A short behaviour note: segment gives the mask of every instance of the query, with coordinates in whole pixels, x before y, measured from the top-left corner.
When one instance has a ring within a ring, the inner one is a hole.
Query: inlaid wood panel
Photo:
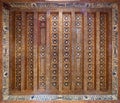
[[[23,38],[22,31],[22,22],[21,24],[22,20],[22,16],[21,13],[15,13],[15,28],[16,26],[15,31],[15,72],[14,70],[15,74],[15,78],[14,76],[15,80],[15,89],[20,90],[21,90],[21,74],[22,62],[21,58],[22,60],[22,50],[21,52],[22,48],[22,36]]]
[[[100,9],[93,10],[89,10],[89,9],[84,12],[80,11],[77,9],[72,12],[66,9],[65,11],[58,10],[44,11],[31,12],[27,11],[10,11],[10,19],[13,25],[10,29],[11,30],[10,35],[10,40],[14,41],[10,43],[12,44],[10,50],[10,59],[13,65],[10,65],[10,89],[10,93],[13,94],[17,93],[18,94],[23,94],[27,91],[28,94],[36,93],[36,94],[40,93],[45,94],[92,94],[102,94],[111,93],[112,82],[111,77],[112,65],[111,58],[112,60],[111,35],[110,24],[111,18],[111,10],[104,10],[104,12]]]
[[[26,52],[25,57],[26,61],[24,62],[26,62],[25,67],[26,65],[25,69],[25,73],[24,76],[25,74],[26,85],[26,89],[34,90],[33,89],[33,80],[34,82],[33,73],[34,59],[33,53],[35,52],[33,52],[34,48],[33,46],[34,44],[34,37],[33,33],[34,29],[34,23],[33,25],[34,19],[34,14],[32,13],[26,13],[26,20],[27,18],[26,22],[27,22],[25,26],[26,26],[26,33],[23,35],[26,35],[25,39],[26,47],[25,48]]]
[[[84,14],[81,12],[76,12],[75,15],[75,45],[74,49],[75,53],[74,55],[75,59],[75,68],[74,72],[75,71],[74,73],[76,74],[74,77],[75,81],[74,86],[75,84],[75,91],[79,93],[80,92],[83,90],[84,83],[83,78],[84,80],[84,68],[83,70],[84,66],[84,51],[83,53],[84,45]]]
[[[83,42],[87,44],[84,45],[85,52],[84,53],[84,62],[85,60],[84,68],[86,75],[85,73],[86,77],[85,75],[86,83],[85,81],[86,89],[87,90],[94,90],[96,89],[95,85],[96,87],[96,79],[95,81],[96,77],[96,65],[95,67],[96,63],[96,59],[95,61],[96,57],[96,53],[95,55],[96,51],[94,50],[96,50],[95,46],[96,42],[95,41],[96,37],[95,39],[96,33],[95,35],[96,29],[96,14],[94,13],[87,13],[86,16],[88,16],[84,18],[88,19],[86,21],[86,28],[87,26],[85,36],[86,41]]]
[[[72,80],[71,82],[72,78],[70,77],[72,77],[71,72],[72,66],[71,68],[71,63],[72,59],[71,61],[72,52],[71,49],[72,51],[71,41],[72,43],[71,36],[71,13],[67,12],[69,13],[63,12],[62,21],[62,44],[63,42],[62,49],[62,59],[61,57],[62,61],[62,78],[63,76],[62,81],[62,90],[65,92],[71,90]]]
[[[52,12],[50,15],[50,27],[51,25],[50,30],[50,78],[49,76],[50,80],[50,87],[54,94],[55,91],[55,93],[59,91],[59,14],[56,12]]]
[[[44,13],[39,13],[38,16],[38,22],[39,20],[38,25],[38,38],[37,36],[38,40],[37,38],[38,42],[37,40],[38,46],[38,50],[37,54],[38,52],[38,56],[37,59],[38,57],[38,62],[37,67],[38,71],[37,75],[38,73],[38,87],[36,88],[38,88],[42,91],[44,91],[46,88],[46,63],[45,65],[46,61],[46,48],[47,50],[46,45],[46,13],[42,12]]]
[[[108,89],[108,85],[107,87],[108,83],[107,84],[108,80],[106,79],[109,79],[105,77],[107,77],[108,69],[106,68],[108,68],[107,64],[108,64],[107,60],[109,59],[107,58],[108,56],[107,50],[109,50],[107,43],[108,43],[107,40],[108,42],[107,36],[106,38],[107,34],[108,30],[107,32],[108,27],[107,29],[108,23],[107,16],[109,15],[106,13],[100,13],[100,35],[99,39],[100,37],[99,44],[100,47],[98,48],[100,49],[99,54],[100,55],[99,60],[100,58],[99,63],[99,67],[100,71],[99,69],[100,77],[99,75],[100,83],[100,90],[102,90],[103,91]]]

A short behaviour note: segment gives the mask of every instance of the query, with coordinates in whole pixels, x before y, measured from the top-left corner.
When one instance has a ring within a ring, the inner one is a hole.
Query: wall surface
[[[0,2],[0,103],[42,103],[44,102],[36,101],[2,101],[2,2]],[[118,78],[119,82],[119,100],[117,101],[60,101],[62,100],[58,101],[47,101],[43,103],[120,103],[120,69],[119,71],[119,75],[118,73],[119,80]],[[80,0],[78,1],[85,2],[117,2],[120,0]],[[30,2],[34,1],[36,0],[33,0],[25,0],[26,1],[23,0],[2,0],[2,1],[7,2],[11,1],[10,2],[18,1],[20,2],[24,2],[28,1],[29,2],[30,1],[32,1]],[[118,29],[119,31],[119,49],[118,47],[119,51],[120,51],[120,29]],[[120,26],[120,4],[119,6],[119,28]],[[120,66],[120,52],[119,53],[119,68]],[[45,1],[43,0],[37,0],[36,1]]]

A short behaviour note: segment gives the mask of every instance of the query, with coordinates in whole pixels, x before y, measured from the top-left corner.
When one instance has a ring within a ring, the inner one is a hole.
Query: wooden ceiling
[[[52,1],[46,0],[0,0],[0,2],[8,3],[11,2],[57,2],[55,1],[60,2],[65,2],[70,1],[68,2],[72,2],[74,1],[64,0],[52,0],[54,1],[50,0]],[[120,3],[120,0],[74,0],[77,2],[113,2]],[[104,103],[102,102],[107,103],[119,103],[120,101],[93,101],[95,102],[91,101],[87,101],[89,102],[85,101],[80,101],[82,102],[78,101],[76,102],[75,100],[74,103]],[[55,103],[64,103],[62,102],[67,103],[69,103],[64,101],[59,102],[55,101]],[[16,103],[16,101],[15,102],[12,101],[10,102],[9,103]],[[0,48],[0,55],[1,53],[2,50],[1,49],[3,48]],[[2,23],[1,20],[1,15],[0,18],[0,23]],[[30,101],[26,101],[25,103],[29,103],[29,102]],[[1,94],[0,96],[0,100],[1,100]],[[0,24],[0,29],[1,29],[1,25]],[[34,103],[35,102],[30,102],[30,103]],[[2,7],[0,4],[0,8]],[[2,103],[4,103],[4,102],[0,101]],[[36,103],[40,103],[38,102],[36,101]],[[48,102],[51,103],[51,102],[52,101]],[[0,79],[2,82],[1,78]],[[1,82],[0,85],[1,87]],[[19,103],[19,101],[17,102],[18,103]],[[1,42],[0,44],[2,44]],[[72,103],[71,101],[70,103]],[[1,10],[3,9],[0,9]],[[0,31],[1,33],[1,30]],[[1,36],[0,38],[1,39]],[[0,40],[1,41],[3,40]],[[8,103],[6,102],[5,103]]]

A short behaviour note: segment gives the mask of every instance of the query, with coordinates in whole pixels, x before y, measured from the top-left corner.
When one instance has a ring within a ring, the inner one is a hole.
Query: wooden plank
[[[38,19],[39,17],[38,21],[39,25],[38,26],[38,35],[39,33],[38,38],[38,43],[39,41],[38,46],[38,50],[39,48],[38,52],[39,50],[38,55],[39,63],[38,61],[39,69],[38,67],[39,71],[38,82],[39,87],[38,87],[42,92],[45,91],[46,87],[46,54],[47,56],[46,51],[47,51],[46,48],[47,50],[46,41],[46,36],[47,38],[46,34],[47,36],[46,32],[47,34],[46,29],[46,13],[42,12],[38,14]]]
[[[23,50],[22,39],[23,35],[22,34],[22,17],[21,12],[17,12],[16,10],[15,15],[15,78],[14,76],[15,79],[15,83],[14,81],[15,85],[15,89],[14,87],[15,91],[21,91],[21,75],[22,61],[22,57],[21,59],[22,55],[22,48]]]
[[[49,25],[50,21],[50,13],[51,12],[47,11],[46,16],[46,27],[47,25],[46,32],[46,36],[47,34],[46,39],[47,39],[46,42],[47,49],[46,54],[47,55],[46,58],[46,63],[47,61],[46,67],[46,71],[50,71],[50,54],[49,56],[50,52],[50,37],[49,39],[50,35],[50,32],[49,34],[50,28],[50,23]],[[50,89],[50,72],[46,72],[46,91],[49,91]]]
[[[37,87],[38,89],[37,81],[39,80],[36,80],[40,77],[37,77],[37,73],[38,75],[37,71],[38,67],[37,69],[37,55],[38,57],[37,50],[37,45],[39,44],[37,44],[38,30],[37,28],[38,24],[38,13],[36,12],[34,12],[34,71],[33,69],[34,73],[33,76],[34,74],[34,85],[33,83],[34,87],[34,92],[37,92]]]
[[[10,73],[10,81],[14,82],[12,83],[10,83],[10,88],[9,86],[10,90],[10,93],[15,87],[14,83],[15,81],[14,76],[15,78],[15,71],[14,73],[15,69],[15,62],[12,61],[15,61],[15,29],[14,31],[15,23],[14,24],[15,17],[14,19],[15,15],[14,17],[14,12],[10,12],[10,18],[9,16],[10,20],[9,24],[14,26],[12,26],[11,25],[9,38],[10,42],[9,41],[10,45],[9,43],[10,48],[13,48],[9,50],[9,58],[10,62],[9,65],[11,66],[9,66],[11,70]],[[13,34],[14,34],[14,35],[13,36]]]
[[[107,72],[108,72],[106,76],[108,78],[106,80],[108,84],[107,83],[108,89],[108,91],[106,92],[111,93],[112,87],[111,83],[112,85],[112,51],[111,47],[112,43],[112,25],[111,27],[112,23],[112,11],[110,11],[112,10],[108,11],[108,15],[107,18],[108,16],[107,21],[108,24],[106,24],[107,28],[107,34],[106,32],[107,42],[107,49],[106,53],[107,51],[107,56],[106,60],[108,60],[107,63],[108,67],[106,68],[108,69]],[[119,81],[119,75],[118,77],[118,83]],[[119,49],[118,47],[118,51],[119,53]],[[107,38],[108,33],[109,35]],[[119,73],[119,68],[118,71]],[[118,27],[119,29],[119,26]],[[119,32],[118,33],[119,35]],[[119,39],[119,36],[118,37]]]
[[[78,94],[82,93],[83,90],[84,92],[83,85],[84,81],[83,83],[84,75],[84,13],[80,12],[76,12],[75,15],[75,33],[72,33],[76,35],[76,37],[74,41],[76,41],[75,44],[74,48],[75,52],[75,56],[74,54],[75,60],[75,67],[74,69],[75,73],[75,78],[74,76],[75,80],[74,79],[75,83],[75,93],[79,93]]]
[[[72,77],[71,75],[72,73],[71,68],[72,70],[71,64],[72,66],[72,29],[71,31],[72,25],[72,19],[71,12],[67,11],[69,12],[63,11],[62,16],[63,14],[62,23],[63,23],[62,28],[62,37],[63,35],[62,40],[63,45],[62,48],[62,55],[61,60],[62,58],[62,77],[63,75],[62,83],[62,89],[64,94],[69,93],[70,93],[71,89],[72,84],[71,86]],[[67,33],[68,37],[66,38],[65,36]],[[68,25],[64,24],[66,23],[70,25]],[[67,61],[65,60],[66,58],[67,60]]]
[[[75,84],[75,80],[74,80],[76,75],[75,72],[75,54],[76,56],[75,51],[76,47],[75,49],[76,45],[75,47],[76,41],[76,35],[74,35],[75,33],[75,13],[74,8],[71,13],[71,22],[70,20],[71,24],[70,22],[71,25],[70,30],[71,28],[70,32],[71,30],[71,36],[69,36],[71,43],[71,48],[70,46],[71,50],[71,79],[70,84],[71,82],[71,88],[70,92],[73,93],[74,93]],[[71,38],[70,39],[70,37],[71,37]]]
[[[51,12],[50,17],[50,27],[51,25],[50,32],[50,49],[51,47],[50,52],[50,65],[51,63],[50,70],[50,87],[52,91],[51,92],[56,94],[57,92],[58,94],[59,86],[59,74],[58,76],[59,70],[59,45],[58,47],[59,43],[59,15],[57,11],[57,13],[55,12]],[[56,23],[54,26],[55,21]]]
[[[59,14],[59,90],[61,94],[62,92],[62,81],[63,77],[61,76],[62,70],[62,58],[61,60],[62,54],[62,48],[63,44],[62,43],[62,36],[63,38],[62,33],[62,20],[63,16],[62,15],[62,11],[60,9]]]
[[[86,50],[87,46],[86,48],[87,45],[84,45],[84,62],[85,62],[84,67],[84,92],[87,92],[87,80],[86,76],[87,74],[86,73],[87,69],[85,64],[87,63],[86,58],[86,53],[87,55]],[[86,43],[87,39],[86,40],[87,36],[87,25],[86,27],[87,23],[87,11],[85,11],[84,14],[84,44]]]
[[[34,59],[33,54],[34,56],[34,50],[33,52],[34,48],[34,12],[26,12],[26,32],[27,30],[26,35],[26,69],[25,67],[26,71],[27,74],[25,75],[27,75],[26,80],[27,78],[26,83],[27,83],[26,88],[28,91],[32,91],[33,89],[33,85],[34,87],[33,83],[34,79],[33,74],[34,76],[33,72],[34,73],[33,67],[34,69]]]
[[[23,92],[25,88],[25,67],[24,69],[25,65],[25,52],[22,52],[22,64],[21,68],[22,66],[21,73],[21,91]],[[25,25],[26,27],[25,23],[26,17],[26,13],[23,11],[21,15],[22,15],[22,47],[23,45],[22,51],[25,51],[25,35],[24,37],[25,33]],[[12,33],[11,35],[13,35]],[[14,45],[14,44],[13,43],[13,45]],[[13,51],[13,53],[14,53],[14,52]]]
[[[96,84],[96,80],[94,79],[96,79],[95,72],[96,74],[95,63],[96,63],[95,56],[95,51],[96,53],[95,46],[95,41],[96,43],[95,39],[96,27],[95,25],[96,21],[96,17],[94,12],[88,12],[87,10],[87,14],[85,11],[84,17],[85,15],[84,20],[84,33],[85,31],[84,38],[84,45],[85,43],[84,48],[84,64],[85,62],[84,67],[84,79],[85,85],[84,83],[85,89],[85,91],[89,93],[90,91],[94,91],[95,89]]]
[[[99,52],[100,48],[98,47],[100,47],[99,43],[100,37],[99,39],[100,35],[100,13],[99,10],[96,14],[96,28],[97,26],[96,31],[96,58],[97,56],[96,61],[97,61],[96,64],[96,69],[97,67],[96,72],[97,72],[96,75],[97,78],[96,79],[97,83],[96,81],[96,91],[100,92],[100,83],[99,74],[100,76],[99,69],[99,65],[100,65],[99,61],[100,57],[99,56]]]

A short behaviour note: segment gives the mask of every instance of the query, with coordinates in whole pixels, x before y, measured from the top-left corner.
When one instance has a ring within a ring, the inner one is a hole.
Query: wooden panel
[[[22,31],[22,17],[21,12],[15,12],[15,68],[14,72],[15,72],[14,76],[11,77],[14,79],[15,79],[14,85],[15,83],[15,88],[13,88],[19,91],[21,91],[21,74],[22,62],[21,58],[22,60],[22,48],[23,50],[22,45],[22,36],[23,38]]]
[[[76,12],[75,15],[75,45],[74,49],[75,53],[74,55],[75,59],[75,67],[74,71],[76,72],[73,72],[77,75],[74,76],[75,83],[74,81],[75,85],[74,83],[75,87],[75,91],[78,93],[82,91],[83,89],[84,91],[84,87],[82,86],[84,86],[83,82],[84,84],[83,78],[84,80],[84,61],[83,63],[84,59],[84,51],[83,53],[84,45],[84,14],[80,12]]]
[[[50,16],[50,27],[51,25],[50,30],[50,87],[51,91],[52,91],[54,92],[51,92],[56,94],[58,92],[59,88],[59,17],[58,13],[51,13]]]
[[[90,90],[94,90],[96,89],[95,85],[96,87],[96,82],[95,78],[96,80],[96,74],[95,76],[96,71],[95,68],[96,70],[95,65],[96,62],[95,57],[96,59],[95,55],[96,57],[95,52],[95,37],[96,33],[95,35],[96,30],[95,27],[96,29],[95,21],[96,23],[96,19],[95,15],[97,14],[93,13],[87,13],[86,21],[86,25],[84,26],[88,27],[86,29],[86,33],[84,39],[85,37],[84,45],[85,43],[84,50],[85,48],[84,56],[85,62],[84,66],[85,70],[84,68],[85,72],[85,81],[86,79],[85,83],[86,81],[85,86],[85,90],[89,91]]]
[[[15,61],[15,35],[10,35],[10,41],[11,39],[10,44],[10,48],[13,48],[9,50],[11,51],[9,51],[10,53],[10,58],[11,56],[9,66],[11,69],[11,71],[14,71],[10,74],[10,78],[11,80],[9,81],[15,82],[15,79],[12,78],[12,75],[14,78],[15,74],[15,71],[14,73],[15,69],[15,62],[12,63],[12,61]],[[14,29],[15,23],[13,23],[15,19],[15,14],[16,13],[12,12],[10,14],[10,25],[14,25],[10,28],[10,33],[13,34],[15,33],[15,29],[14,31],[15,27]],[[12,91],[15,87],[16,86],[11,84],[13,83],[10,84],[10,88]]]
[[[100,51],[99,52],[100,57],[99,60],[100,58],[99,63],[99,68],[100,72],[99,70],[100,74],[99,78],[100,80],[100,90],[103,91],[107,90],[108,88],[108,82],[107,84],[108,80],[107,76],[108,74],[107,75],[108,71],[108,66],[107,62],[108,64],[108,59],[106,58],[110,55],[107,55],[110,53],[106,52],[110,49],[106,47],[108,47],[107,42],[108,41],[106,37],[108,31],[107,30],[108,28],[107,27],[108,23],[107,18],[108,20],[107,14],[101,13],[100,14],[100,35],[99,39],[101,39],[99,41],[100,45],[99,43],[100,48],[99,46]]]
[[[24,73],[28,73],[24,75],[26,75],[26,78],[24,79],[27,79],[26,84],[26,89],[33,90],[33,79],[34,81],[33,74],[33,67],[34,63],[33,65],[34,61],[33,56],[34,51],[33,53],[34,47],[33,49],[34,41],[34,37],[33,33],[34,29],[34,23],[33,25],[34,21],[33,22],[34,18],[34,14],[32,13],[26,13],[26,23],[27,21],[26,25],[26,29],[27,31],[25,35],[26,35],[26,42],[25,40],[26,44],[26,48],[25,46],[26,50],[26,56],[25,54],[26,60],[26,65],[25,63],[26,67],[25,70],[27,71]]]
[[[102,94],[111,93],[111,73],[112,69],[111,64],[111,51],[112,53],[111,44],[112,46],[111,40],[111,36],[107,36],[108,34],[111,35],[111,27],[108,25],[111,25],[111,12],[107,11],[102,12],[96,10],[92,11],[92,9],[85,12],[82,12],[75,10],[71,12],[66,9],[66,11],[62,11],[58,10],[58,11],[53,10],[49,12],[47,11],[42,12],[40,11],[36,12],[10,11],[10,20],[13,25],[10,29],[10,35],[11,33],[10,40],[11,40],[10,44],[10,68],[12,68],[12,71],[10,71],[10,83],[13,85],[10,85],[10,90],[12,94],[24,94],[27,90],[27,94],[37,93],[50,94],[93,94],[97,93],[98,94]]]
[[[65,92],[68,92],[69,93],[71,89],[71,78],[72,80],[71,75],[72,77],[71,72],[71,61],[72,63],[71,58],[72,55],[71,50],[72,50],[71,45],[71,22],[72,24],[71,19],[71,13],[65,13],[64,11],[62,19],[62,41],[63,45],[62,50],[62,59],[61,57],[62,61],[62,78],[63,76],[62,81],[62,88],[63,92],[67,93]]]
[[[38,16],[39,21],[38,24],[39,22],[38,27],[38,38],[37,36],[38,40],[37,38],[38,42],[37,40],[38,44],[38,55],[37,53],[38,57],[37,56],[38,59],[38,64],[37,62],[38,66],[38,89],[41,89],[39,90],[44,91],[46,88],[46,71],[45,73],[46,69],[46,63],[45,65],[46,61],[46,13],[39,13]]]

